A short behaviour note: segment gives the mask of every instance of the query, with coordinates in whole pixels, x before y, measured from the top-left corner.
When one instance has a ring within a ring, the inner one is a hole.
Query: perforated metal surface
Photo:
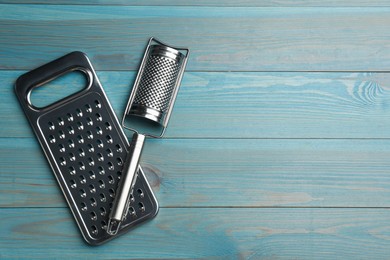
[[[123,233],[142,222],[155,216],[158,211],[158,204],[147,182],[140,166],[134,188],[134,196],[131,198],[128,213],[116,236],[111,236],[105,231],[110,211],[121,175],[122,166],[127,158],[129,152],[127,139],[122,129],[88,58],[84,53],[75,51],[20,76],[15,83],[15,91],[21,106],[27,117],[42,148],[85,240],[92,245],[97,245],[109,240]],[[29,97],[33,89],[42,85],[63,74],[74,70],[78,70],[84,73],[88,79],[88,85],[82,90],[43,108],[34,107],[30,102]]]
[[[60,174],[57,178],[62,178],[74,207],[74,213],[79,216],[81,223],[85,229],[87,238],[97,243],[111,238],[105,231],[118,183],[120,179],[122,167],[127,155],[127,145],[122,139],[116,125],[100,95],[96,93],[90,93],[84,97],[63,106],[44,115],[39,118],[39,126],[55,160]],[[141,221],[150,215],[154,215],[156,211],[156,206],[150,189],[146,182],[143,174],[139,174],[135,187],[135,195],[131,197],[131,202],[126,220],[123,224],[123,228]]]
[[[134,104],[138,104],[155,109],[164,113],[166,112],[169,106],[170,99],[174,90],[175,85],[180,69],[180,64],[171,59],[160,56],[150,56],[147,61],[140,82],[139,88],[134,100]]]

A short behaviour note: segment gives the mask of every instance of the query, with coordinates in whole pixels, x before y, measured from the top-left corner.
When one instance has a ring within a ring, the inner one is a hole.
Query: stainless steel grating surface
[[[141,104],[147,107],[153,108],[157,110],[162,112],[166,112],[172,95],[180,68],[180,64],[171,59],[159,56],[151,56],[147,61],[145,68],[140,81],[140,85],[134,100],[134,104]]]
[[[82,223],[91,239],[99,240],[109,238],[105,231],[109,214],[121,174],[122,167],[127,155],[126,144],[121,139],[117,130],[114,126],[106,107],[97,93],[90,93],[81,99],[65,105],[42,116],[39,120],[39,126],[49,146],[65,184],[70,193],[78,215],[82,218]],[[135,195],[131,197],[131,201],[124,227],[154,212],[155,208],[151,197],[147,194],[151,192],[145,184],[144,176],[140,175],[137,180],[135,188]]]
[[[109,102],[88,58],[83,52],[73,52],[22,75],[18,79],[15,85],[16,94],[50,164],[54,174],[85,240],[92,245],[97,245],[116,237],[108,234],[106,228],[111,207],[114,200],[123,165],[129,153],[127,138],[122,130]],[[75,70],[81,70],[88,78],[88,85],[82,90],[64,98],[46,107],[40,108],[34,107],[30,102],[29,97],[33,89],[54,79],[60,75]],[[146,220],[154,217],[158,211],[158,204],[140,166],[138,170],[134,190],[126,214],[126,218],[117,235],[125,233],[130,228],[135,226]]]

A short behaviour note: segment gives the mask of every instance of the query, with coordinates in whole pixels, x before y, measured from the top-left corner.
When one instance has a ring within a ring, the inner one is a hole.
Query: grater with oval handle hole
[[[125,220],[116,236],[111,236],[106,232],[109,215],[121,175],[122,167],[129,151],[129,144],[91,64],[86,55],[80,52],[73,52],[58,59],[29,72],[19,77],[15,85],[16,94],[50,164],[54,174],[85,240],[92,245],[97,245],[107,241],[123,233],[142,222],[155,216],[158,210],[158,204],[140,166]],[[80,91],[44,108],[37,108],[30,101],[30,94],[32,90],[70,71],[82,71],[88,79],[88,86]]]

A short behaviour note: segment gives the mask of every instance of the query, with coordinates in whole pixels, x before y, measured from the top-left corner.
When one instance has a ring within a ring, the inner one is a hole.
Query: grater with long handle
[[[129,156],[124,165],[122,180],[118,187],[118,195],[114,201],[108,224],[107,232],[111,234],[116,234],[119,230],[126,215],[127,206],[129,202],[129,194],[131,194],[144,144],[146,136],[158,138],[162,137],[167,126],[180,85],[181,80],[184,72],[189,54],[189,48],[184,48],[172,47],[154,38],[150,38],[134,85],[122,120],[122,127],[134,132],[131,141],[131,145]],[[129,127],[126,123],[126,119],[130,119],[132,123],[141,120],[144,124],[149,126],[147,130],[136,127]],[[156,130],[161,133],[158,136],[154,133]]]
[[[84,238],[90,245],[98,245],[117,236],[111,236],[106,232],[109,215],[116,195],[117,186],[121,176],[123,165],[129,151],[129,144],[116,117],[92,66],[86,55],[81,52],[73,52],[58,59],[29,72],[19,77],[15,85],[15,91],[22,107],[42,147]],[[46,107],[42,108],[35,107],[30,101],[30,94],[32,90],[70,71],[82,71],[88,79],[88,86],[84,89]],[[155,216],[158,210],[158,204],[140,166],[127,212],[126,218],[117,235],[122,234],[136,225]]]

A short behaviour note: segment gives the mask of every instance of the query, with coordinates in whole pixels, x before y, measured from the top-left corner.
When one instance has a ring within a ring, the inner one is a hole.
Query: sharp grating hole
[[[53,122],[48,122],[49,130],[55,130],[55,126]]]
[[[95,107],[97,108],[101,108],[101,104],[99,100],[95,100],[94,104],[95,102]]]
[[[129,214],[133,217],[137,216],[136,215],[136,212],[134,208],[132,207],[130,207],[129,210]]]
[[[106,151],[107,153],[108,158],[109,157],[113,157],[113,153],[111,149],[108,148]]]
[[[76,171],[74,167],[69,167],[69,171],[70,175],[75,175],[76,173]]]
[[[84,128],[83,124],[81,123],[83,122],[77,122],[77,126],[78,130],[83,130]]]
[[[104,161],[104,156],[100,153],[98,153],[97,156],[98,157],[98,161],[101,161],[99,162]]]
[[[87,209],[87,205],[83,202],[81,202],[80,207],[81,205],[81,210],[84,211],[88,210]]]
[[[101,166],[99,166],[98,169],[100,175],[104,175],[105,173],[104,168]]]
[[[98,135],[102,135],[103,133],[102,129],[100,128],[102,127],[96,127],[96,132]]]
[[[70,180],[70,184],[71,188],[77,188],[77,185],[75,181],[74,180]]]
[[[99,148],[103,148],[104,146],[103,142],[99,139],[96,140],[98,141],[96,141]]]
[[[96,191],[96,189],[94,185],[90,184],[89,187],[91,193],[95,193]]]
[[[58,133],[60,139],[64,139],[65,138],[65,134],[61,129]]]
[[[106,211],[104,207],[100,207],[100,213],[103,217],[104,216],[106,215]]]
[[[90,179],[95,179],[96,177],[95,173],[93,173],[95,172],[91,170],[90,172],[89,170],[89,175]]]
[[[93,139],[93,133],[91,131],[87,131],[87,138],[89,139]]]
[[[103,121],[102,120],[102,117],[100,113],[96,113],[95,116],[96,116],[96,120],[99,122]]]
[[[67,113],[67,120],[70,122],[72,122],[74,119],[72,114],[71,113]]]
[[[123,160],[122,159],[118,157],[117,160],[117,162],[118,166],[122,166],[123,164]]]
[[[68,126],[68,128],[67,126],[68,134],[73,135],[75,132],[73,127],[72,126]]]
[[[90,126],[94,125],[93,124],[93,120],[89,117],[87,117],[86,122],[87,120],[87,125]]]
[[[119,145],[121,144],[117,144],[116,147],[117,150],[115,150],[119,153],[121,153],[123,150],[121,146]]]
[[[80,195],[83,199],[84,198],[86,197],[86,193],[84,189],[80,189]]]
[[[83,115],[82,111],[80,110],[82,109],[76,109],[76,114],[78,117],[82,117]]]
[[[66,151],[64,150],[66,150],[64,145],[63,144],[59,144],[59,151],[62,153]]]
[[[97,205],[97,201],[93,198],[91,198],[90,201],[92,207],[96,207]]]
[[[96,221],[97,220],[97,216],[95,212],[93,210],[91,213],[90,211],[91,220]]]
[[[63,126],[64,125],[64,121],[62,117],[58,117],[57,119],[58,123],[59,126]]]
[[[144,194],[142,190],[143,189],[137,189],[138,196],[141,198],[144,198]]]
[[[112,127],[109,122],[105,122],[105,126],[106,130],[110,131],[111,129],[112,131]]]
[[[86,104],[85,107],[87,113],[91,113],[92,111],[92,107],[88,104]]]
[[[108,164],[108,169],[112,171],[114,170],[114,166],[112,162],[108,162],[107,166]]]
[[[86,182],[86,177],[85,179],[84,175],[80,175],[79,177],[80,181],[81,184],[85,184]]]
[[[65,166],[66,165],[66,161],[64,157],[60,157],[59,159],[60,163],[61,166]]]
[[[99,197],[100,195],[100,200],[101,202],[105,202],[106,201],[106,197],[104,193],[100,193]]]
[[[69,160],[71,161],[75,161],[76,158],[74,154],[73,153],[69,153]]]
[[[94,224],[92,227],[91,225],[91,230],[92,234],[96,236],[98,234],[98,230],[96,226]]]
[[[141,212],[145,212],[145,207],[143,203],[141,201],[140,203],[139,201],[138,206]]]
[[[74,142],[72,142],[74,141],[70,139],[69,138],[68,143],[69,148],[74,148],[75,146]]]
[[[110,188],[112,189],[109,189],[109,193],[110,197],[114,198],[115,197],[115,193],[114,189]]]
[[[84,143],[84,139],[82,135],[78,135],[77,138],[78,143],[83,144]]]
[[[49,142],[51,143],[55,143],[56,141],[55,137],[53,136],[55,135],[49,135]]]
[[[108,176],[109,184],[114,184],[115,181],[114,180],[113,176],[110,175]]]
[[[81,171],[85,170],[85,166],[83,162],[79,162],[79,168]]]
[[[88,151],[91,153],[94,152],[94,148],[92,144],[88,144],[87,147],[88,147]]]
[[[88,161],[89,166],[94,166],[95,163],[92,157],[90,157],[89,156]]]
[[[103,180],[99,180],[99,188],[104,189],[105,188],[105,184]]]
[[[106,230],[107,229],[107,225],[105,221],[101,221],[101,225],[103,230]]]
[[[81,148],[78,150],[79,154],[80,157],[84,157],[85,155],[85,153],[83,149]]]

